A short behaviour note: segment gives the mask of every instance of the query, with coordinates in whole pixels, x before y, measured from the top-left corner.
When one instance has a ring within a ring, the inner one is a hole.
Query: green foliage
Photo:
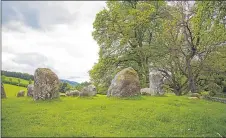
[[[1,81],[4,82],[6,80],[6,76],[2,75],[1,77]]]
[[[33,101],[33,99],[29,97],[25,97],[17,98],[14,94],[20,90],[19,86],[5,85],[7,99],[2,99],[2,108],[1,123],[2,137],[83,137],[81,136],[90,137],[172,137],[219,137],[218,133],[224,137],[226,134],[225,118],[226,110],[226,104],[202,100],[189,100],[187,97],[183,96],[178,97],[173,95],[166,95],[166,97],[158,97],[142,96],[122,99],[116,98],[108,98],[102,95],[98,95],[92,98],[60,97],[60,99],[43,101]],[[18,90],[14,88],[18,86]]]
[[[10,83],[12,84],[12,78],[9,78]]]
[[[29,83],[30,84],[32,84],[32,80],[30,78]]]
[[[23,79],[11,77],[5,77],[4,82],[3,80],[1,81],[5,84],[10,84],[23,87],[28,87],[26,86],[30,83],[28,81]],[[33,83],[33,81],[30,82]]]
[[[217,71],[225,70],[225,54],[226,50],[225,46],[226,34],[226,24],[225,19],[226,11],[224,7],[226,7],[226,3],[222,1],[213,1],[197,2],[192,6],[187,1],[178,1],[169,6],[163,1],[159,2],[155,1],[151,2],[135,1],[136,2],[128,1],[123,2],[117,1],[107,1],[107,8],[98,13],[93,24],[94,29],[93,36],[99,45],[100,47],[98,63],[94,65],[90,72],[90,76],[95,85],[103,92],[109,87],[110,82],[115,74],[114,70],[131,66],[138,72],[140,80],[141,87],[147,87],[149,82],[148,78],[149,70],[155,69],[161,71],[169,81],[168,85],[173,90],[176,95],[182,95],[184,91],[190,91],[195,92],[202,91],[205,87],[206,82],[201,81],[199,77],[203,76],[207,77],[211,74]],[[214,79],[217,84],[222,86],[222,80]],[[208,74],[208,70],[213,70]]]
[[[208,96],[209,94],[209,92],[205,91],[204,91],[200,93],[202,96]]]
[[[18,86],[19,86],[21,82],[20,78],[18,78]]]
[[[60,83],[59,92],[65,93],[65,92],[69,91],[72,87],[69,83],[63,82],[64,83]]]
[[[34,80],[34,76],[27,73],[16,72],[6,71],[2,70],[1,72],[1,76],[2,75],[9,77],[20,78],[26,80],[31,80],[29,79]]]
[[[148,76],[149,72],[148,67],[148,63],[154,52],[150,50],[152,48],[154,39],[151,37],[155,35],[155,31],[159,31],[159,27],[158,25],[165,14],[165,7],[166,3],[162,1],[160,2],[142,2],[138,1],[134,2],[130,1],[121,2],[117,1],[107,1],[107,8],[99,12],[96,16],[96,18],[93,24],[94,29],[93,36],[95,40],[96,40],[100,47],[99,56],[99,60],[90,73],[92,80],[95,81],[97,87],[102,87],[104,91],[109,85],[109,80],[111,80],[115,74],[115,69],[120,69],[128,67],[132,67],[138,72],[142,88],[143,87],[147,87],[149,82]],[[97,78],[93,76],[98,76]],[[97,81],[94,79],[98,79]]]
[[[221,93],[222,92],[222,88],[220,86],[213,82],[211,82],[211,83],[207,85],[206,89],[211,92],[208,93],[210,94],[208,95],[213,96],[217,94],[217,93]]]
[[[91,81],[95,86],[97,90],[98,93],[102,94],[106,94],[109,86],[110,86],[111,82],[111,81],[117,72],[121,70],[121,67],[117,68],[114,66],[114,62],[117,60],[114,58],[101,58],[103,59],[99,59],[99,62],[93,66],[93,67],[89,72],[90,78],[91,76]]]
[[[79,91],[80,91],[85,87],[91,84],[91,83],[86,81],[84,82],[83,82],[75,86],[75,89]]]

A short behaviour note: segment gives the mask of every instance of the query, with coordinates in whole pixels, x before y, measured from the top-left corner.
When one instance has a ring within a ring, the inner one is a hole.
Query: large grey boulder
[[[3,83],[1,83],[1,98],[6,98],[6,93],[5,92]]]
[[[17,97],[24,97],[25,93],[25,91],[24,90],[20,90],[17,94]]]
[[[151,95],[163,95],[164,93],[163,89],[164,79],[163,74],[162,76],[161,72],[153,70],[153,71],[150,72],[149,77],[150,85],[150,89]]]
[[[88,86],[83,88],[81,91],[79,96],[95,96],[97,94],[96,87],[95,86],[91,84],[91,85]]]
[[[66,96],[71,96],[76,97],[74,96],[79,96],[80,92],[77,90],[71,90],[73,91],[68,91],[64,94],[66,94]]]
[[[133,68],[129,67],[130,68],[126,68],[116,74],[116,75],[112,81],[110,86],[108,90],[107,96],[122,97],[126,97],[138,95],[140,94],[140,86],[139,77],[137,73]]]
[[[29,84],[27,87],[27,96],[29,97],[33,97],[34,87],[34,85],[33,84]]]
[[[40,99],[44,100],[47,99],[51,99],[59,97],[59,93],[58,91],[60,82],[57,75],[54,72],[47,68],[37,68],[34,75],[34,94],[33,96],[34,100],[38,100]]]
[[[151,93],[150,88],[142,88],[140,91],[141,94],[144,95],[151,95]]]

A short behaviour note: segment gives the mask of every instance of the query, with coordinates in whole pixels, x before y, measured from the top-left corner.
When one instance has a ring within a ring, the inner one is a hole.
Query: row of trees
[[[60,92],[64,93],[70,90],[76,90],[80,91],[85,87],[91,84],[92,83],[86,81],[84,82],[83,82],[79,84],[75,85],[77,86],[72,86],[68,83],[66,82],[61,83],[63,82],[61,82],[59,89]]]
[[[94,29],[93,36],[100,47],[99,56],[99,60],[89,72],[92,82],[96,85],[97,89],[100,93],[106,93],[112,79],[117,72],[123,68],[131,66],[138,72],[142,87],[149,87],[149,72],[153,70],[160,71],[167,80],[166,87],[173,91],[177,95],[185,94],[190,91],[194,93],[204,90],[209,90],[213,88],[212,86],[218,87],[218,93],[226,89],[226,67],[225,69],[226,59],[225,55],[226,51],[226,1],[209,1],[201,2],[177,1],[168,3],[164,1],[108,1],[106,8],[98,13],[93,24]]]
[[[2,75],[9,77],[13,77],[22,79],[30,81],[28,80],[34,80],[34,76],[27,73],[16,72],[6,71],[2,70],[1,72],[1,76]]]
[[[22,83],[20,78],[14,78],[14,79],[10,77],[7,77],[3,75],[2,74],[1,79],[2,83],[14,85],[18,86],[27,87],[27,86],[29,82],[29,84],[32,84],[32,80],[30,79],[28,83],[23,83],[23,81]]]

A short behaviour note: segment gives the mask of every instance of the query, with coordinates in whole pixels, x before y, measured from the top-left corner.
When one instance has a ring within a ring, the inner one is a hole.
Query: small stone
[[[200,99],[197,97],[188,97],[188,99]]]
[[[29,97],[33,97],[34,87],[34,85],[33,84],[29,84],[27,87],[27,96]]]
[[[79,93],[81,93],[77,90],[71,90],[73,91],[69,91],[64,94],[67,96],[71,96],[76,97],[74,96],[79,96]]]
[[[79,96],[95,96],[97,94],[96,87],[95,86],[91,84],[91,85],[88,86],[83,88],[81,91],[81,92]]]
[[[24,97],[25,93],[25,91],[24,90],[20,90],[17,94],[17,97]]]

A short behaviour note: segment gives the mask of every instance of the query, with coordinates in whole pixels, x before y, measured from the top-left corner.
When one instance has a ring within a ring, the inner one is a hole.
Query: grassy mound
[[[108,98],[105,96],[101,95],[91,98],[63,97],[59,99],[44,101],[33,101],[32,98],[26,97],[17,98],[13,94],[22,88],[15,89],[16,86],[8,85],[4,85],[8,99],[2,99],[2,136],[5,137],[9,136],[14,137],[30,137],[34,136],[39,137],[43,136],[50,137],[59,136],[63,137],[80,136],[153,136],[151,137],[159,136],[163,137],[170,136],[177,136],[181,137],[185,136],[190,137],[195,137],[199,136],[206,137],[213,137],[226,136],[226,104],[202,100],[190,100],[186,97],[180,97],[172,95],[168,95],[164,97],[153,97],[143,96],[119,99],[120,98]]]

